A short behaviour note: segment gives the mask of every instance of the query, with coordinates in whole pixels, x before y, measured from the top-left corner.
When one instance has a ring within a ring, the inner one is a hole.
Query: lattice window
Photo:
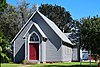
[[[39,40],[38,36],[34,33],[33,33],[30,38],[30,41],[39,41]]]

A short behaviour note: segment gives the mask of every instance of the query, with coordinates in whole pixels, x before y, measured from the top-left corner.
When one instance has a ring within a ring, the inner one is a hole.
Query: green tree
[[[28,14],[29,10],[28,9],[29,3],[26,2],[26,0],[22,0],[22,2],[18,3],[18,5],[17,9],[18,7],[17,11],[19,15],[20,23],[20,27],[21,27],[25,24],[28,19]]]
[[[4,12],[5,8],[7,8],[7,5],[6,0],[0,0],[0,13]]]
[[[10,57],[9,50],[8,48],[9,44],[6,39],[2,32],[0,30],[0,56],[1,60],[0,58],[0,63],[5,62],[9,62],[10,61]]]
[[[19,20],[18,11],[17,13],[16,8],[10,5],[8,5],[8,9],[7,7],[6,12],[4,12],[4,13],[0,15],[0,29],[3,33],[5,36],[9,41],[10,42],[18,31],[19,30],[18,25],[19,27]]]
[[[28,8],[29,4],[24,0],[20,3],[22,4],[18,4],[18,7],[14,7],[14,6],[8,4],[8,6],[6,10],[3,14],[0,15],[0,30],[4,33],[5,37],[8,37],[6,38],[10,41],[9,42],[13,39],[15,35],[19,30],[26,22],[30,16],[33,12],[34,11],[34,7],[30,8]]]
[[[19,2],[18,0],[18,7],[16,9],[17,13],[18,12],[20,24],[19,23],[20,27],[19,25],[20,29],[26,22],[28,20],[35,10],[35,9],[36,8],[34,3],[33,6],[30,6],[30,5],[27,1],[26,3],[26,0],[23,0]],[[29,9],[29,5],[30,7]]]
[[[56,26],[57,25],[62,31],[64,27],[66,33],[67,31],[68,33],[69,28],[67,23],[68,23],[72,22],[72,18],[70,12],[66,11],[64,7],[59,6],[55,5],[54,6],[50,4],[51,5],[47,4],[41,4],[40,8],[39,6],[39,11],[49,18],[50,19],[55,22]]]
[[[94,54],[100,54],[100,17],[96,16],[95,16],[91,18],[90,17],[86,18],[83,18],[80,20],[82,24],[81,24],[80,28],[81,34],[81,44],[82,42],[81,46],[84,50],[84,48],[87,50],[92,50],[90,51]]]

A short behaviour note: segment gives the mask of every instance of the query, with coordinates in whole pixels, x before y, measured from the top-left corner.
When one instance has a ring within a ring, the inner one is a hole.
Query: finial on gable
[[[33,7],[35,10],[36,11],[38,11],[38,4],[34,4]]]
[[[38,4],[36,4],[36,11],[38,11]]]

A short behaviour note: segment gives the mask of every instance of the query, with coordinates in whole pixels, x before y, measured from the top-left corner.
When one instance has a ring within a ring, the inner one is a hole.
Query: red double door
[[[32,60],[39,60],[39,44],[37,43],[29,43],[29,59]]]

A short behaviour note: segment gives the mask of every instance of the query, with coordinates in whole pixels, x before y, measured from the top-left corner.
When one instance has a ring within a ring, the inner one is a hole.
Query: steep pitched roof
[[[33,22],[29,28],[28,30],[23,37],[24,38],[29,31],[32,26],[34,25],[40,33],[44,38],[48,38],[47,37],[38,25],[39,24],[34,23],[36,22],[31,21],[29,22]]]
[[[72,43],[64,34],[57,26],[54,22],[49,19],[38,11],[39,14],[47,23],[54,31],[62,40],[63,41],[73,45]]]
[[[35,11],[32,15],[27,21],[24,25],[16,35],[12,41],[10,42],[13,43],[19,35],[27,25],[30,21],[37,11]]]
[[[33,23],[38,30],[44,38],[48,38],[47,37],[38,25],[39,24]]]
[[[38,10],[33,13],[33,14],[26,23],[21,29],[11,42],[14,42],[15,40],[22,31],[27,25],[31,19],[35,14],[36,13],[37,13],[41,16],[44,21],[46,21],[46,22],[54,31],[62,40],[63,41],[68,43],[72,45],[73,45],[70,40],[66,37],[62,31],[57,27],[55,23],[42,14],[38,11]],[[39,29],[40,30],[39,26],[37,24],[33,24]],[[43,35],[45,36],[44,33]]]

